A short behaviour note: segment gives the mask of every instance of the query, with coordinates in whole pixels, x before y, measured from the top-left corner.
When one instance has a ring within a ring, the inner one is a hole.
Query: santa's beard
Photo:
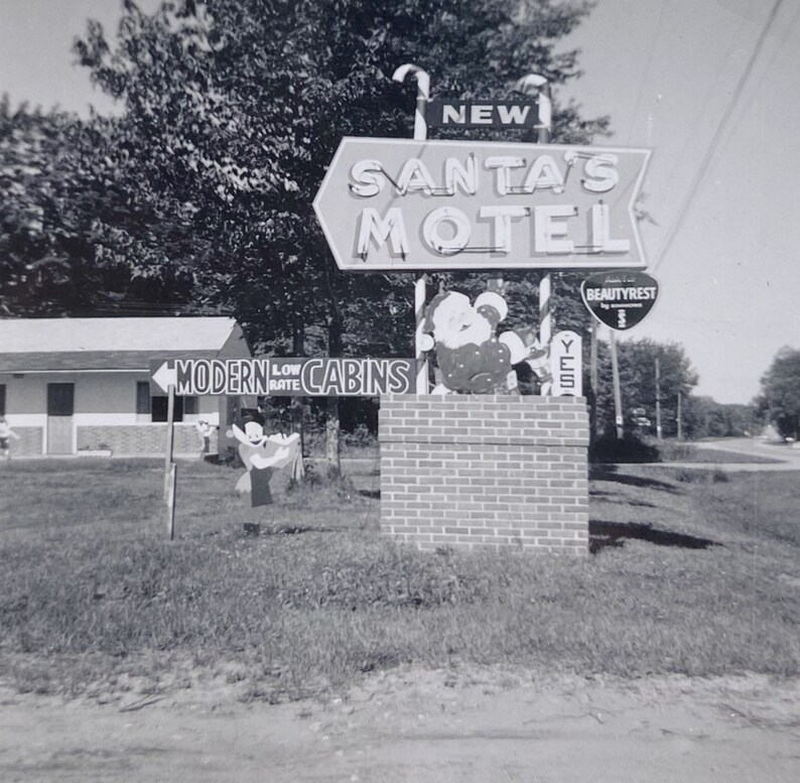
[[[444,334],[439,338],[437,338],[437,342],[448,348],[455,349],[468,344],[480,345],[491,339],[493,332],[491,324],[485,318],[481,317],[468,324],[463,324],[454,330],[446,330]]]

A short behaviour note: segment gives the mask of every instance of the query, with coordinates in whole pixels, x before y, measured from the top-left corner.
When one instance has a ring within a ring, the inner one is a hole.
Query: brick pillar
[[[395,538],[427,550],[446,545],[464,548],[510,548],[528,551],[585,554],[588,550],[588,481],[587,470],[588,420],[585,398],[489,395],[388,395],[381,398],[379,436],[381,455],[381,529]]]

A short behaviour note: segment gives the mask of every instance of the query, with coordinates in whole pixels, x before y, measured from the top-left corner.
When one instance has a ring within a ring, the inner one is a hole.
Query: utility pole
[[[623,422],[623,416],[621,394],[619,371],[616,343],[613,329],[609,329],[609,343],[611,356],[614,400],[616,439],[622,440],[624,435]]]
[[[598,333],[599,323],[592,317],[591,329],[590,356],[590,383],[592,391],[592,401],[591,420],[592,432],[590,433],[593,442],[597,429],[597,412],[598,406],[597,402],[598,388]]]
[[[677,395],[677,411],[676,415],[677,421],[677,436],[678,440],[683,440],[682,427],[682,393],[679,388]]]
[[[661,405],[660,376],[660,359],[656,356],[655,363],[655,378],[656,400],[656,432],[658,440],[662,440]]]

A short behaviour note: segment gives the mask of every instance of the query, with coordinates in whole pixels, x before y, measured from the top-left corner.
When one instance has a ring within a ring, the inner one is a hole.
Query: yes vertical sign
[[[583,396],[582,385],[582,337],[573,331],[565,330],[557,333],[552,339],[550,360],[552,379],[552,396]]]

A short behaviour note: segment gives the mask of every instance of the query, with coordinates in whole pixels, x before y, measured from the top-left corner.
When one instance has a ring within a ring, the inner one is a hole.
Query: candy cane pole
[[[552,124],[552,102],[548,80],[539,74],[528,74],[517,81],[516,90],[526,94],[534,94],[538,96],[538,143],[549,143]],[[550,273],[545,273],[541,280],[539,290],[539,320],[540,324],[539,337],[540,344],[549,350],[552,336],[553,324],[551,305],[552,284]],[[548,397],[552,391],[552,385],[549,380],[542,383],[540,394]]]
[[[424,311],[426,300],[426,277],[423,273],[415,282],[414,295],[415,321],[415,352],[417,363],[416,394],[428,394],[428,365],[425,356],[425,352],[422,348],[424,331]],[[427,72],[413,64],[407,63],[397,68],[392,76],[393,80],[401,83],[410,75],[417,81],[417,93],[413,139],[418,140],[426,140],[427,134],[426,109],[430,94],[430,78]]]

